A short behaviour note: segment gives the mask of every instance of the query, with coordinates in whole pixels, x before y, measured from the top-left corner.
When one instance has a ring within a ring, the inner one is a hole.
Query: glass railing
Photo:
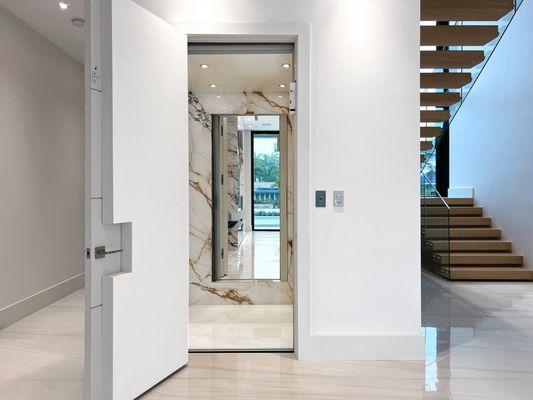
[[[421,50],[480,50],[484,52],[484,60],[472,68],[464,69],[457,69],[445,70],[448,72],[468,72],[472,74],[472,79],[470,83],[460,89],[450,89],[447,91],[460,93],[460,101],[449,108],[450,114],[450,123],[451,123],[477,81],[484,68],[517,12],[524,0],[515,0],[514,8],[506,15],[497,21],[449,21],[450,25],[498,25],[498,36],[484,46],[461,46],[432,48],[425,46]],[[423,139],[421,141],[428,141],[432,143],[431,148],[425,150],[421,150],[421,168],[422,172],[427,174],[430,179],[432,178],[431,172],[437,168],[436,163],[436,150],[438,147],[442,136],[448,133],[443,130],[440,137]],[[438,127],[443,128],[443,123],[422,123],[421,126],[426,127]],[[443,89],[422,89],[421,92],[443,92]],[[432,69],[430,70],[421,70],[421,72],[444,72],[444,69]],[[442,109],[448,109],[440,107],[421,107],[421,110]],[[424,25],[433,25],[434,23],[425,21]],[[435,184],[434,179],[431,183]]]
[[[444,198],[440,195],[431,181],[425,173],[421,172],[420,176],[421,208],[421,255],[422,267],[426,270],[446,278],[450,279],[451,223],[451,210]]]

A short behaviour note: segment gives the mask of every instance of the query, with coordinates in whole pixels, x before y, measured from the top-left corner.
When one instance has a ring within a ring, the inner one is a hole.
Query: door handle
[[[123,249],[112,250],[110,251],[106,251],[105,246],[98,246],[96,247],[95,248],[95,259],[99,259],[104,258],[107,256],[105,255],[113,254],[121,252],[123,252]]]

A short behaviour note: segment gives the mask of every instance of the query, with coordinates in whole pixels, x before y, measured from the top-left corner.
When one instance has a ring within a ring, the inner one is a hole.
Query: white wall
[[[1,189],[0,226],[0,327],[83,285],[83,66],[0,6],[0,185]],[[26,302],[16,303],[29,297]]]
[[[533,42],[533,2],[524,1],[512,22],[451,125],[450,132],[450,187],[473,186],[475,201],[485,207],[485,214],[494,218],[495,225],[502,228],[505,238],[513,241],[514,250],[525,255],[526,266],[533,267],[533,137],[533,53],[530,49]]]
[[[373,0],[297,0],[288,2],[283,0],[196,1],[137,0],[188,34],[227,34],[274,33],[281,37],[294,33],[298,34],[296,63],[298,67],[297,164],[296,197],[297,240],[296,244],[298,328],[297,355],[302,358],[419,359],[424,355],[420,333],[419,170],[419,0]],[[345,208],[337,213],[332,207],[332,189],[345,190]],[[328,208],[313,208],[314,189],[327,189]]]

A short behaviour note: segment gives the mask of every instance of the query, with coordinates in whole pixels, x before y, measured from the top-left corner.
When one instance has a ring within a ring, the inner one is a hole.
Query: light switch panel
[[[317,190],[315,193],[315,206],[318,207],[326,207],[326,191],[324,190]]]
[[[344,207],[344,191],[333,191],[333,206],[336,207]]]

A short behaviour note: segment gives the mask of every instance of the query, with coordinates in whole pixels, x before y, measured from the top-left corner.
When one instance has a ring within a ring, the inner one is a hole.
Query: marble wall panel
[[[288,102],[287,93],[242,92],[234,93],[200,93],[196,94],[191,92],[189,96],[189,146],[190,247],[189,257],[190,277],[190,304],[291,304],[293,300],[293,257],[292,246],[294,234],[293,219],[293,143],[292,118],[289,116],[288,141],[288,241],[287,245],[288,259],[288,281],[231,281],[213,282],[212,277],[212,155],[211,114],[230,114],[237,115],[252,114],[267,115],[288,113]]]

